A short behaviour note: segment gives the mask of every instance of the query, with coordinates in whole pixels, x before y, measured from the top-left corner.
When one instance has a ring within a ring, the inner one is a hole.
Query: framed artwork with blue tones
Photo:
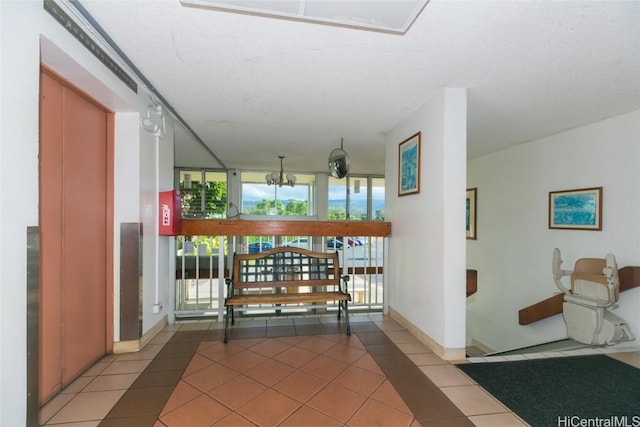
[[[399,144],[399,157],[398,180],[398,195],[401,196],[417,193],[420,191],[420,153],[421,133],[418,132]]]
[[[476,205],[477,201],[477,188],[471,188],[466,190],[466,238],[470,240],[477,240],[476,223],[476,217],[477,209]]]
[[[558,229],[591,230],[598,231],[602,230],[602,203],[603,187],[595,187],[581,189],[549,192],[549,229]]]

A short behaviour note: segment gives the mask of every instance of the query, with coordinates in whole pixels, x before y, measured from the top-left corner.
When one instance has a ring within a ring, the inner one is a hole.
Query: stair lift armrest
[[[560,251],[558,248],[554,248],[553,252],[552,263],[552,270],[554,281],[559,290],[566,295],[570,295],[571,293],[570,289],[564,286],[562,282],[562,278],[566,276],[570,276],[573,272],[572,270],[565,270],[561,269],[562,260]]]
[[[618,307],[613,303],[617,303],[617,292],[620,286],[618,273],[617,266],[615,259],[612,254],[607,254],[605,258],[606,260],[606,266],[603,270],[603,274],[606,279],[610,305]]]

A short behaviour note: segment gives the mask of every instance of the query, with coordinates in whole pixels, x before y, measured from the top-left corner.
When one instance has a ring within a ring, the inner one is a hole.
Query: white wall
[[[640,154],[640,110],[505,150],[470,161],[468,167],[468,187],[478,187],[477,216],[478,240],[467,242],[467,267],[478,270],[478,293],[468,299],[467,323],[468,341],[475,340],[495,350],[512,349],[566,337],[565,325],[560,315],[524,326],[518,325],[518,310],[553,295],[557,291],[551,273],[551,260],[553,247],[561,248],[564,269],[572,270],[576,259],[586,257],[602,258],[607,253],[614,253],[619,267],[640,264],[640,172],[637,165]],[[553,191],[603,186],[603,231],[548,230],[548,192]],[[629,322],[636,336],[640,335],[640,288],[621,293],[620,308],[613,312]]]
[[[387,135],[385,158],[386,182],[385,196],[386,200],[385,217],[393,224],[388,261],[385,267],[388,271],[389,307],[402,316],[443,349],[460,349],[465,347],[465,236],[466,124],[466,89],[444,89]],[[421,176],[420,193],[398,197],[398,144],[419,131],[421,132]]]
[[[116,113],[115,146],[115,177],[114,236],[119,233],[119,222],[140,222],[141,200],[148,195],[140,190],[143,185],[146,192],[154,191],[155,169],[154,156],[148,157],[140,147],[143,136],[138,124],[139,116],[145,113],[149,98],[144,88],[139,86],[137,95],[126,86],[44,10],[42,1],[0,1],[0,180],[0,426],[26,425],[26,228],[38,224],[39,70],[42,53],[42,61],[107,107]],[[161,153],[161,167],[160,174],[162,187],[172,182],[172,173],[173,140],[171,136]],[[148,330],[162,318],[163,312],[153,317],[146,314],[152,311],[146,289],[154,289],[153,277],[144,276],[143,281],[144,296],[144,330]],[[118,295],[119,271],[119,240],[115,240],[114,295]],[[145,222],[151,223],[158,207],[153,205]],[[168,251],[160,259],[160,265],[169,264]],[[148,237],[160,242],[161,247],[168,246],[160,240],[149,233]],[[149,262],[155,272],[156,260],[144,260]],[[161,283],[164,287],[170,279],[166,277]],[[115,320],[119,318],[116,305]],[[151,145],[144,140],[145,148]]]

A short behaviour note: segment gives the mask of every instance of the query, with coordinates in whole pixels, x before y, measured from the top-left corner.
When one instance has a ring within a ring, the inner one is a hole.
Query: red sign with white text
[[[159,234],[162,235],[174,236],[179,234],[181,223],[181,202],[180,193],[175,190],[160,192],[159,195]]]

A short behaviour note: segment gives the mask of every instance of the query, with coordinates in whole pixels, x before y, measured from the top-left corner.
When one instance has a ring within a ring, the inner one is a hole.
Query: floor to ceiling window
[[[265,177],[265,172],[241,172],[241,215],[297,216],[311,216],[315,214],[315,174],[296,174],[296,181],[294,186],[273,184],[267,184]]]
[[[329,220],[361,220],[384,221],[385,184],[384,178],[380,177],[362,176],[349,176],[343,179],[329,178],[328,213]]]
[[[182,217],[194,219],[218,219],[227,217],[227,176],[225,171],[193,170],[188,170],[184,169],[177,172],[178,187],[181,193],[182,205]]]

